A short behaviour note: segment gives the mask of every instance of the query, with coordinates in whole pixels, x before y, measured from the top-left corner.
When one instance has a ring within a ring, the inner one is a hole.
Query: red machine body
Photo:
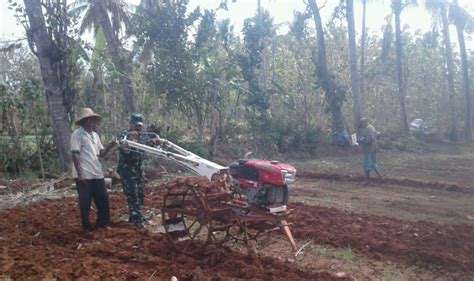
[[[239,160],[239,174],[235,177],[243,187],[250,188],[257,188],[264,184],[268,184],[276,186],[281,186],[290,183],[290,182],[285,181],[284,175],[289,174],[296,175],[296,169],[289,165],[275,161],[261,160]],[[288,172],[283,174],[282,175],[282,170]]]
[[[238,184],[241,193],[247,197],[247,201],[250,203],[265,207],[275,205],[286,205],[288,198],[288,185],[295,181],[296,173],[296,169],[292,166],[276,161],[260,160],[242,159],[229,166],[229,171],[232,177]]]

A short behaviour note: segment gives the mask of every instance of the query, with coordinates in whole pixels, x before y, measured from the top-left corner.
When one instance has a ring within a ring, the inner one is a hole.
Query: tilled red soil
[[[474,226],[464,225],[444,225],[427,222],[413,222],[378,216],[348,213],[334,208],[311,206],[300,203],[294,203],[289,206],[293,211],[290,220],[293,224],[292,231],[295,237],[301,239],[311,239],[318,244],[326,244],[336,247],[348,247],[370,258],[381,260],[390,260],[398,263],[419,265],[443,272],[451,272],[461,276],[474,276]]]
[[[417,180],[407,179],[385,178],[381,179],[373,178],[372,181],[378,184],[391,184],[401,186],[425,188],[469,193],[474,193],[474,187],[460,186],[462,185],[444,183],[423,181]],[[314,172],[304,171],[298,173],[298,177],[341,181],[363,182],[367,181],[365,177],[349,175]]]
[[[203,276],[217,280],[236,278],[246,279],[289,280],[342,280],[329,273],[300,269],[294,264],[270,258],[246,256],[226,248],[196,257],[185,256],[177,253],[163,236],[132,228],[122,221],[107,229],[101,229],[85,235],[80,230],[77,199],[69,198],[6,210],[0,213],[0,276],[16,279],[82,279],[87,280],[102,279],[141,280],[145,279],[168,280],[172,276],[176,276],[181,280],[200,280]],[[413,222],[378,216],[348,213],[337,209],[294,203],[289,206],[293,211],[290,219],[292,232],[297,240],[312,239],[315,243],[342,248],[347,247],[372,259],[387,260],[406,265],[414,264],[457,277],[474,275],[474,226],[462,225],[444,225],[427,222]],[[113,220],[117,222],[126,212],[124,196],[119,193],[111,193],[111,211]],[[146,206],[160,208],[162,199],[162,188],[148,188]]]
[[[296,265],[271,258],[245,256],[226,248],[194,258],[176,253],[165,237],[150,232],[129,227],[125,222],[119,222],[106,229],[100,229],[86,235],[80,231],[78,208],[75,198],[62,199],[2,211],[0,217],[0,277],[21,280],[25,279],[32,280],[46,279],[69,280],[73,279],[92,280],[170,280],[171,276],[177,276],[179,280],[227,280],[232,278],[240,279],[291,280],[352,280],[349,278],[338,278],[332,273],[298,269]],[[112,219],[117,222],[120,214],[126,213],[125,201],[122,194],[110,194]],[[151,192],[147,198],[147,205],[158,207],[161,199],[160,194]]]

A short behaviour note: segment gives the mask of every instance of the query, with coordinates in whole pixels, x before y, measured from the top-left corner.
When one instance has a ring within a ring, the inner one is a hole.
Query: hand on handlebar
[[[127,139],[132,141],[136,141],[138,138],[139,133],[136,131],[133,131],[129,132],[129,133],[127,137]]]
[[[157,145],[161,144],[161,142],[159,138],[154,138],[150,140],[151,143],[155,145]]]

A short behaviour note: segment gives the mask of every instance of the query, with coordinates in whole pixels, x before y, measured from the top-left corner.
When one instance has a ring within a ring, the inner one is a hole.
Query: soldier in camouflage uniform
[[[120,148],[119,161],[117,171],[121,177],[123,190],[127,200],[129,211],[129,221],[138,227],[144,227],[144,220],[140,210],[144,203],[144,165],[145,155],[139,151],[132,148],[126,149]],[[140,134],[143,127],[143,116],[139,113],[132,113],[130,120],[130,128],[124,131],[119,135],[119,139],[123,139],[125,138],[142,144],[151,145],[159,143],[159,139],[153,139],[145,134]]]

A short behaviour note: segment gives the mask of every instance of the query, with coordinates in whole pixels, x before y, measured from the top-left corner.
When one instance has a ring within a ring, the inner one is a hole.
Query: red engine
[[[237,183],[241,193],[247,197],[247,202],[265,207],[279,206],[287,204],[289,195],[287,186],[295,181],[296,169],[289,165],[281,163],[277,161],[257,160],[242,159],[237,162],[233,163],[229,166],[229,171],[233,179]]]

